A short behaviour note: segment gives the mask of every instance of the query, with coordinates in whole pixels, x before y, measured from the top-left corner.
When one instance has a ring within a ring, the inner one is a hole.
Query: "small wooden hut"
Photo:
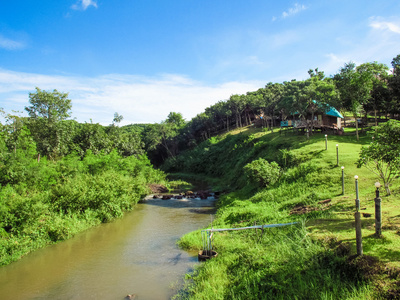
[[[309,106],[309,112],[307,115],[305,120],[296,118],[297,113],[294,116],[294,120],[281,121],[281,127],[291,127],[302,130],[308,129],[325,131],[332,130],[336,131],[337,133],[341,133],[342,131],[341,121],[343,117],[338,110],[333,107],[329,105],[323,104],[313,99],[313,103]]]
[[[313,100],[314,104],[317,106],[317,110],[314,114],[314,121],[318,127],[325,127],[329,129],[339,130],[342,128],[341,125],[341,121],[343,117],[339,111],[335,108],[332,106],[327,105],[323,105],[318,102],[315,100]],[[309,117],[311,121],[311,113]]]

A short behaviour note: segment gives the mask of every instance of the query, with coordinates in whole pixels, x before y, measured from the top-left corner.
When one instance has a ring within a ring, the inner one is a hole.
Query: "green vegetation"
[[[275,183],[279,179],[280,173],[280,169],[279,165],[275,162],[270,163],[262,158],[258,158],[260,159],[254,160],[248,164],[243,168],[248,178],[254,183],[258,184],[263,187],[271,185]]]
[[[29,94],[28,119],[0,111],[7,121],[0,128],[0,266],[16,260],[32,250],[66,239],[87,228],[120,217],[147,193],[149,184],[163,184],[168,187],[187,190],[192,187],[180,179],[192,179],[211,182],[215,190],[222,192],[213,226],[221,228],[241,227],[246,225],[297,222],[294,226],[260,230],[220,233],[214,233],[213,243],[219,255],[201,266],[188,276],[185,287],[176,298],[208,299],[399,299],[400,273],[399,247],[400,213],[397,203],[399,196],[399,123],[392,120],[374,130],[369,123],[373,117],[376,124],[398,117],[400,105],[400,54],[392,60],[393,74],[389,74],[387,66],[375,62],[358,65],[349,62],[335,75],[328,77],[317,69],[308,71],[310,78],[300,81],[295,80],[268,84],[263,88],[243,95],[234,95],[211,106],[187,123],[180,113],[171,112],[166,120],[158,124],[118,126],[123,117],[116,112],[110,126],[90,123],[81,124],[68,119],[72,105],[67,93],[41,91]],[[315,132],[314,120],[332,106],[349,117],[344,135],[329,136],[326,150],[324,133]],[[364,256],[355,256],[354,209],[354,177],[357,173],[359,177],[360,196],[363,215]],[[387,192],[383,200],[383,236],[374,236],[374,184],[375,180],[382,180]],[[179,242],[182,247],[199,250],[202,244],[200,231],[185,235]],[[278,122],[286,120],[302,121],[306,134],[288,130],[277,130]],[[167,183],[165,172],[153,169],[151,163],[174,175],[175,181]],[[344,165],[344,195],[342,195],[342,169]],[[337,163],[336,150],[341,154]]]
[[[207,108],[185,124],[181,119],[174,118],[175,113],[171,113],[167,120],[159,124],[149,126],[149,130],[143,130],[143,137],[146,142],[146,148],[153,163],[160,166],[166,158],[174,157],[183,151],[189,149],[212,137],[251,125],[272,130],[280,125],[280,121],[299,121],[313,134],[315,124],[310,120],[315,120],[315,115],[326,112],[327,108],[333,107],[347,117],[344,121],[345,128],[349,125],[356,127],[355,134],[358,140],[360,126],[361,131],[373,122],[375,126],[389,118],[397,118],[400,110],[400,54],[392,60],[393,74],[389,72],[388,66],[374,61],[361,64],[357,66],[352,62],[347,63],[335,74],[328,76],[317,68],[308,70],[309,78],[304,80],[290,80],[279,83],[270,82],[256,91],[251,91],[241,95],[231,95],[228,99],[219,101]]]
[[[187,275],[185,289],[175,298],[206,299],[373,299],[398,297],[397,285],[400,263],[398,255],[400,220],[400,211],[396,206],[400,186],[398,180],[392,182],[393,195],[382,198],[384,222],[383,238],[375,238],[374,233],[374,213],[375,181],[380,179],[365,167],[357,168],[357,162],[361,148],[371,143],[375,130],[363,133],[357,143],[353,130],[347,130],[343,136],[328,135],[328,150],[325,150],[325,138],[323,134],[315,134],[308,139],[304,136],[276,131],[272,133],[257,129],[249,128],[223,136],[211,138],[192,150],[184,152],[173,160],[168,160],[163,166],[167,171],[176,170],[200,173],[211,178],[220,178],[215,188],[227,192],[219,199],[217,216],[212,224],[214,228],[228,228],[277,223],[299,222],[293,226],[268,229],[233,232],[215,232],[213,238],[213,245],[219,256],[199,266],[193,274]],[[355,204],[354,177],[357,173],[359,177],[361,205],[365,214],[372,214],[372,217],[363,217],[364,256],[356,257],[354,221]],[[189,249],[201,250],[202,244],[200,230],[186,235],[179,242],[180,246]],[[268,174],[272,164],[279,164],[272,169],[281,171],[278,180],[267,185],[258,174]],[[345,166],[345,196],[342,195],[341,166]],[[249,170],[254,170],[256,178],[261,178],[261,182],[248,175]],[[340,165],[337,167],[336,144],[338,144]]]
[[[374,138],[370,145],[362,148],[358,162],[359,166],[365,166],[377,175],[383,182],[387,195],[390,195],[390,190],[389,185],[400,173],[400,122],[395,120],[391,120],[381,126],[377,127]]]
[[[80,124],[74,121],[65,120],[71,107],[70,101],[65,93],[40,91],[37,87],[36,93],[30,95],[31,107],[26,107],[31,117],[23,118],[13,115],[5,115],[6,123],[0,125],[0,265],[5,265],[36,249],[71,237],[77,233],[102,222],[108,222],[123,215],[127,211],[131,210],[137,202],[149,193],[149,183],[167,184],[165,173],[154,169],[145,155],[139,133],[134,130],[123,130],[115,125],[123,118],[116,113],[112,124],[106,127],[96,124]]]
[[[71,154],[56,162],[42,158],[39,162],[34,158],[18,153],[14,156],[11,152],[7,160],[2,161],[0,181],[4,184],[0,191],[0,265],[6,264],[17,259],[31,251],[49,244],[70,238],[77,233],[90,227],[122,216],[124,212],[132,209],[135,204],[149,192],[147,185],[154,182],[165,183],[165,175],[161,172],[153,169],[145,156],[123,158],[115,150],[108,154],[93,154],[89,150],[82,159],[78,156]]]

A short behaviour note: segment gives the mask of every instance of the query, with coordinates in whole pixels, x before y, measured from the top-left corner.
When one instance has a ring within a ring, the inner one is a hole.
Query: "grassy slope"
[[[383,223],[383,238],[374,238],[374,219],[375,175],[365,168],[358,169],[355,164],[361,147],[371,140],[372,134],[364,134],[358,143],[351,131],[347,131],[345,136],[328,136],[328,150],[325,150],[325,139],[323,134],[315,134],[308,141],[303,135],[271,133],[256,129],[249,129],[232,133],[227,136],[207,141],[194,150],[183,154],[174,164],[169,166],[170,170],[181,169],[186,172],[195,171],[210,177],[219,177],[220,189],[239,188],[221,198],[216,219],[212,225],[217,228],[236,227],[258,224],[267,224],[297,221],[299,225],[283,228],[266,230],[261,237],[261,232],[248,231],[216,233],[214,237],[214,247],[219,253],[218,258],[201,265],[188,282],[186,292],[178,297],[197,299],[289,299],[371,299],[396,297],[397,291],[393,290],[393,285],[400,279],[396,270],[400,265],[399,244],[400,210],[396,205],[399,199],[399,186],[398,179],[392,187],[393,195],[382,197]],[[279,182],[272,187],[260,189],[248,184],[242,172],[243,165],[259,157],[278,161],[287,167]],[[359,177],[360,196],[362,212],[373,213],[371,218],[362,218],[364,258],[355,258],[354,202],[355,196],[354,177],[357,173]],[[184,236],[181,241],[181,246],[196,249],[201,249],[201,234],[197,231]],[[345,196],[341,195],[341,165],[345,166]],[[304,214],[291,214],[292,209],[304,206],[308,212]],[[336,144],[339,144],[340,166],[336,166]],[[289,150],[289,157],[285,162],[280,149]],[[386,265],[386,271],[373,257],[377,258]],[[329,204],[318,204],[321,200],[332,199]]]

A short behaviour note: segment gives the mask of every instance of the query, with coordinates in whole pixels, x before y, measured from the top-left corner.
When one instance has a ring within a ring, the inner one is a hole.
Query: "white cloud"
[[[76,4],[72,5],[72,8],[76,10],[85,10],[90,6],[95,6],[93,7],[97,8],[97,2],[94,0],[79,0]]]
[[[25,47],[25,45],[24,43],[9,39],[1,35],[0,36],[0,48],[2,48],[8,50],[16,50],[21,49]]]
[[[340,68],[350,61],[352,61],[357,65],[368,62],[377,61],[385,64],[389,66],[391,61],[398,53],[398,49],[400,49],[400,40],[398,35],[400,32],[400,19],[385,19],[381,17],[373,17],[368,20],[368,24],[367,31],[351,40],[346,38],[347,44],[335,52],[332,52],[326,55],[327,59],[320,69],[326,71],[326,74],[333,74],[338,72]]]
[[[24,107],[29,105],[29,92],[35,92],[35,87],[46,90],[56,89],[62,92],[69,92],[69,97],[72,101],[72,118],[76,118],[80,122],[89,122],[91,118],[95,123],[106,125],[111,124],[115,111],[124,116],[121,125],[136,123],[153,123],[165,120],[171,111],[180,112],[188,121],[207,107],[214,104],[220,100],[226,100],[233,94],[241,94],[261,88],[260,82],[227,82],[216,85],[206,85],[185,76],[174,74],[166,74],[155,77],[149,77],[129,75],[113,74],[93,78],[83,77],[53,76],[9,71],[0,69],[0,97],[2,101],[1,105],[8,113],[12,110],[24,111]]]
[[[394,33],[400,34],[400,23],[397,19],[397,23],[396,21],[391,21],[383,20],[382,18],[378,17],[372,17],[374,18],[370,18],[370,27],[380,30],[393,32]]]
[[[305,5],[301,4],[295,3],[295,5],[282,13],[282,17],[285,18],[296,15],[302,11],[306,10],[308,8]]]

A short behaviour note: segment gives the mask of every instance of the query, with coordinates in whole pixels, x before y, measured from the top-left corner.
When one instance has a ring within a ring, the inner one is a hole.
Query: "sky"
[[[48,91],[57,90],[68,94],[72,102],[71,120],[110,125],[116,112],[124,118],[120,125],[136,123],[158,123],[166,119],[170,112],[180,112],[187,121],[217,102],[227,100],[232,94],[242,94],[264,87],[267,83],[307,79],[309,69],[317,68],[328,76],[335,74],[346,63],[351,61],[357,64],[376,61],[391,66],[391,60],[400,53],[400,0],[334,0],[282,1],[260,0],[109,0],[0,0],[0,107],[7,113],[19,112],[20,116],[28,116],[24,110],[29,104],[29,93],[34,93],[36,87]]]

